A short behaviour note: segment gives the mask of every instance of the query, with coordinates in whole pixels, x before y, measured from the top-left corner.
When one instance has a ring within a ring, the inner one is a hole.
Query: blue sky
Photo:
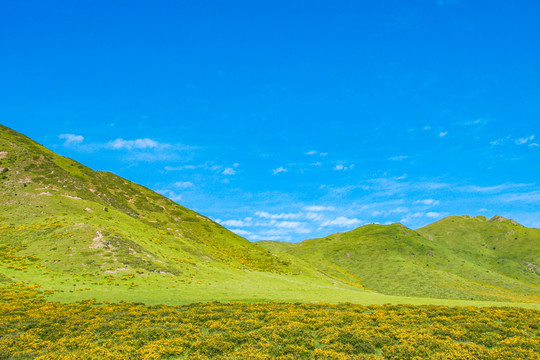
[[[540,6],[537,1],[472,1],[468,0],[398,1],[65,1],[13,1],[0,4],[0,122],[71,158],[97,170],[108,170],[159,192],[181,204],[210,217],[250,240],[266,239],[296,241],[347,230],[366,224],[400,222],[415,229],[448,215],[504,215],[529,226],[540,227]]]

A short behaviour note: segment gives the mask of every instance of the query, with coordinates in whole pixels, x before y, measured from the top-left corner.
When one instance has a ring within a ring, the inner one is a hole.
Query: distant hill
[[[442,298],[471,299],[540,302],[540,229],[530,229],[498,216],[490,219],[482,217],[452,216],[415,231],[400,224],[386,225],[366,225],[349,232],[333,234],[324,238],[307,240],[300,243],[283,245],[275,242],[259,242],[269,250],[290,254],[305,261],[327,275],[351,284],[386,294]]]

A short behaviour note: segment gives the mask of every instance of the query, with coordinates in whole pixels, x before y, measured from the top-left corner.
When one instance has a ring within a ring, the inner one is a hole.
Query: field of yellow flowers
[[[92,301],[65,303],[47,301],[45,292],[40,292],[38,286],[13,283],[0,288],[0,359],[505,359],[540,359],[540,311],[520,308],[488,308],[435,306],[328,304],[254,303],[199,303],[182,306],[149,306],[138,303],[99,303]]]

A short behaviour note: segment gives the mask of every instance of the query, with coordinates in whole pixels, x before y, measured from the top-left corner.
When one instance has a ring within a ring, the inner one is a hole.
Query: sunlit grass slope
[[[414,232],[401,224],[385,225],[367,225],[348,232],[335,234],[319,239],[310,239],[298,244],[280,244],[273,242],[260,242],[266,249],[295,256],[316,267],[322,272],[350,284],[392,295],[440,298],[530,302],[540,302],[540,286],[538,270],[538,255],[540,251],[540,230],[524,228],[512,221],[497,217],[492,220],[466,217],[451,217]]]
[[[218,301],[354,302],[366,304],[398,303],[462,305],[466,304],[491,305],[493,301],[529,303],[534,308],[539,294],[537,275],[538,232],[516,226],[512,256],[526,256],[526,269],[517,277],[512,277],[521,260],[508,257],[508,261],[496,265],[490,260],[476,261],[476,252],[485,248],[480,241],[465,255],[460,244],[448,245],[448,239],[440,240],[443,228],[435,227],[415,232],[400,225],[363,227],[349,233],[337,234],[296,244],[265,242],[255,245],[214,222],[144,187],[107,172],[94,171],[70,159],[58,155],[17,132],[0,126],[0,285],[15,282],[38,283],[45,290],[53,290],[52,299],[71,301],[84,299],[140,301],[150,304],[184,304],[193,302]],[[490,254],[500,257],[505,250],[504,239],[494,238]],[[530,243],[528,250],[520,250],[517,242]],[[489,223],[494,226],[506,226],[505,221]],[[484,302],[470,302],[471,298]]]
[[[130,300],[144,299],[151,302],[161,302],[160,298],[175,303],[203,300],[221,300],[273,298],[282,292],[284,298],[298,300],[302,298],[302,293],[324,294],[326,288],[336,288],[333,282],[323,277],[318,277],[315,271],[293,259],[273,255],[262,247],[236,235],[209,219],[181,206],[146,188],[110,173],[94,171],[72,160],[60,156],[22,135],[4,127],[0,127],[0,282],[22,281],[42,284],[44,288],[56,290],[56,297],[74,300],[93,296]],[[337,284],[342,288],[348,288],[343,284]]]

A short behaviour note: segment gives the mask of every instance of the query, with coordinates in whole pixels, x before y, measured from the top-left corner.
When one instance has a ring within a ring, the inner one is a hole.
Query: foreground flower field
[[[540,311],[520,308],[489,308],[397,305],[365,306],[350,304],[217,303],[200,303],[183,306],[148,306],[136,303],[99,303],[91,301],[72,303],[49,302],[36,285],[11,284],[0,288],[0,359],[506,359],[540,359]]]

